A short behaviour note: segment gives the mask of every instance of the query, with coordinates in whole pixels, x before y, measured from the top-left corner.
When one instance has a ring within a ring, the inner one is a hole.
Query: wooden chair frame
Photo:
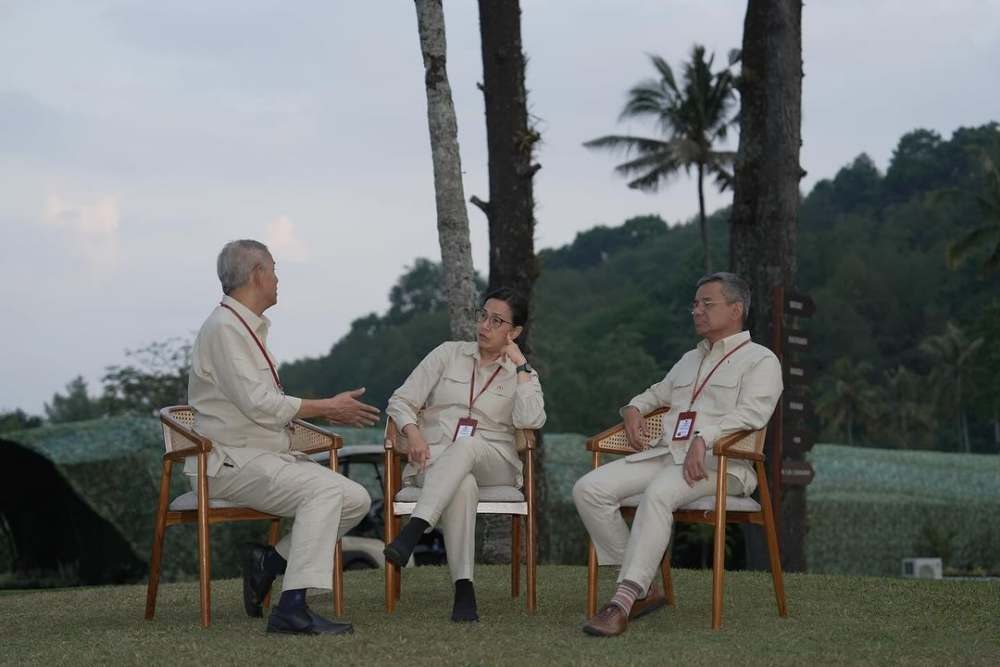
[[[193,432],[194,410],[189,406],[181,405],[162,408],[160,415],[166,448],[163,461],[146,599],[145,617],[148,621],[154,617],[162,560],[163,545],[166,527],[192,523],[197,525],[201,627],[208,628],[211,618],[209,525],[236,521],[269,520],[268,543],[273,546],[278,540],[280,517],[244,507],[211,507],[208,498],[207,458],[213,447],[212,441]],[[337,470],[337,450],[343,446],[342,437],[295,418],[291,449],[307,454],[329,452],[329,465],[332,470]],[[173,466],[192,456],[197,456],[197,510],[170,510],[170,486]],[[342,545],[338,540],[334,555],[333,594],[335,611],[338,616],[343,614]],[[178,450],[171,443],[179,439],[186,441],[187,447]],[[269,606],[270,594],[262,601],[265,607]]]
[[[537,608],[536,569],[536,533],[534,475],[534,452],[537,440],[535,431],[518,429],[515,435],[518,452],[523,464],[523,488],[524,502],[513,503],[503,502],[480,502],[477,508],[477,514],[507,514],[511,516],[511,598],[516,598],[520,596],[521,520],[525,521],[525,552],[526,604],[528,612],[534,614]],[[398,503],[394,500],[402,487],[402,466],[406,459],[406,438],[399,431],[393,420],[388,418],[384,441],[385,451],[384,500],[385,541],[387,545],[398,535],[400,528],[400,517],[411,512],[413,503]],[[385,605],[387,613],[393,613],[401,594],[401,569],[386,559],[385,594]]]
[[[766,538],[774,589],[779,617],[787,617],[787,607],[779,549],[766,471],[764,467],[763,447],[766,435],[766,428],[756,431],[740,431],[719,439],[712,449],[718,461],[718,477],[715,496],[715,511],[691,510],[674,511],[674,522],[714,525],[713,563],[712,629],[719,630],[722,622],[723,584],[725,568],[725,528],[727,523],[749,523],[763,526]],[[731,512],[727,514],[725,484],[728,458],[752,461],[757,475],[761,510],[754,512]],[[637,451],[628,443],[623,422],[586,440],[586,449],[592,453],[593,469],[601,466],[601,454],[631,454]],[[589,540],[588,564],[587,618],[594,616],[597,611],[597,597],[598,571],[596,549]],[[670,571],[670,550],[669,545],[661,560],[661,573],[667,605],[675,606],[675,598]],[[647,428],[655,440],[663,434],[661,417],[670,408],[660,408],[644,416]],[[626,519],[634,517],[635,508],[622,506],[621,510]]]

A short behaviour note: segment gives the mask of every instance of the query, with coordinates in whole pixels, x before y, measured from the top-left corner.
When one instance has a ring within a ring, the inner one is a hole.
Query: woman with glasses
[[[423,487],[411,518],[394,541],[385,547],[386,559],[399,566],[405,565],[423,532],[438,525],[444,534],[448,563],[455,590],[452,621],[478,621],[473,581],[475,521],[480,486],[522,486],[521,463],[514,446],[514,429],[539,429],[545,422],[544,402],[539,379],[516,342],[527,319],[527,303],[515,290],[500,288],[487,294],[477,314],[477,338],[475,342],[446,341],[427,355],[391,397],[386,411],[408,441],[408,464],[403,472],[403,484]]]

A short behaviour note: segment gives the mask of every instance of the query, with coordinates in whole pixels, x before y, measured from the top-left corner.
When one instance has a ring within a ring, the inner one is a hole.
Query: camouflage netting
[[[151,418],[118,418],[54,426],[6,434],[0,440],[0,534],[1,571],[57,568],[75,573],[81,583],[142,581],[147,573],[163,450],[159,421]],[[901,558],[909,556],[942,556],[951,567],[993,569],[1000,567],[1000,524],[982,520],[1000,510],[1000,457],[880,450],[818,445],[810,456],[818,474],[809,489],[808,566],[812,572],[890,575],[899,573]],[[572,483],[590,469],[590,454],[584,450],[584,436],[569,434],[544,434],[549,492],[546,534],[539,536],[541,562],[585,564],[587,536],[571,502]],[[237,550],[239,542],[264,540],[267,525],[260,521],[211,527],[213,577],[229,577],[238,575]],[[167,530],[163,572],[166,581],[197,576],[195,527],[179,526]],[[348,445],[381,443],[380,429],[338,429]],[[189,490],[179,466],[175,466],[172,497]]]

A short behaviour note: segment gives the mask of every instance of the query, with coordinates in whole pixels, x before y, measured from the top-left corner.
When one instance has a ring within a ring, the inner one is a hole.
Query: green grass
[[[426,567],[404,573],[403,598],[395,616],[384,613],[380,570],[345,573],[347,616],[355,625],[356,635],[344,638],[266,636],[263,621],[244,617],[238,579],[213,583],[213,625],[206,631],[198,626],[198,594],[195,582],[162,586],[155,621],[143,621],[144,586],[125,586],[11,594],[0,596],[0,664],[230,664],[253,665],[350,664],[382,665],[463,664],[704,664],[708,665],[801,664],[998,664],[1000,660],[1000,581],[930,581],[790,574],[786,578],[790,617],[778,619],[767,573],[727,573],[723,630],[710,630],[710,576],[708,571],[675,571],[678,604],[634,623],[622,638],[596,639],[582,635],[586,572],[584,567],[546,566],[539,570],[539,613],[529,617],[519,600],[510,599],[507,566],[479,566],[477,590],[482,623],[458,626],[449,622],[450,594],[446,569]],[[329,595],[310,598],[312,607],[329,614],[331,603]],[[610,591],[614,572],[602,570],[602,597]]]

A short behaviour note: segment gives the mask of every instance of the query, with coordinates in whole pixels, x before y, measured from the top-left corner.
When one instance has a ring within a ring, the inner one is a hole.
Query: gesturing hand
[[[682,477],[690,487],[694,486],[695,482],[706,478],[707,474],[704,465],[706,446],[705,440],[700,436],[696,436],[690,445],[683,466]]]
[[[324,400],[322,416],[336,424],[350,426],[372,426],[378,422],[380,411],[373,406],[363,403],[358,400],[365,392],[366,388],[359,388],[338,394],[330,398]]]
[[[651,437],[644,419],[637,408],[629,406],[624,413],[624,421],[626,436],[631,446],[638,451],[648,449]]]

